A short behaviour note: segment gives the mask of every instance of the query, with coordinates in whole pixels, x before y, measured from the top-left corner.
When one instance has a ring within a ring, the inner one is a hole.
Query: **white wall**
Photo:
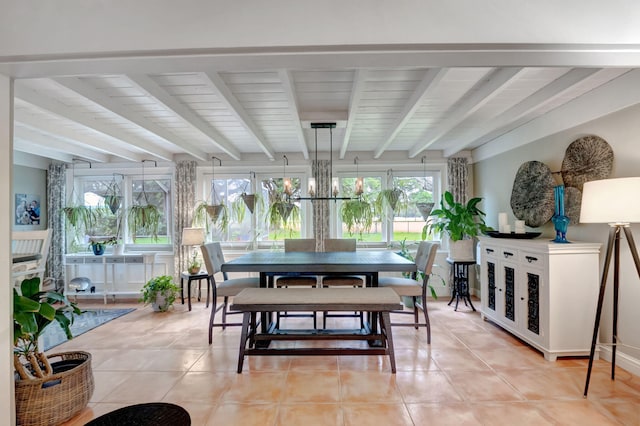
[[[452,2],[437,0],[326,0],[321,2],[312,0],[247,0],[239,2],[224,0],[114,0],[107,2],[89,2],[82,0],[59,0],[54,2],[26,1],[4,2],[0,22],[0,56],[12,56],[88,52],[92,53],[155,50],[164,51],[183,48],[204,49],[236,47],[411,44],[422,43],[636,43],[640,40],[640,5],[634,0],[610,0],[606,2],[576,0],[523,2],[508,0],[459,0]]]
[[[635,106],[612,115],[535,142],[493,158],[475,164],[475,193],[483,199],[482,206],[487,214],[487,223],[496,227],[498,212],[509,212],[511,224],[514,218],[510,205],[510,198],[514,178],[519,166],[526,161],[537,160],[546,164],[554,171],[560,170],[565,151],[570,143],[580,137],[591,134],[604,138],[611,146],[614,152],[614,164],[611,177],[621,177],[640,176],[640,151],[638,147],[638,135],[640,135],[640,106]],[[621,340],[631,346],[640,347],[640,336],[636,325],[640,323],[640,311],[637,307],[640,297],[640,278],[636,272],[626,241],[621,242],[621,270],[618,333]],[[567,235],[568,240],[596,242],[602,242],[601,265],[608,234],[608,226],[596,224],[579,224],[570,226]],[[612,331],[612,278],[609,277],[600,330],[602,342],[610,342]],[[635,374],[640,374],[640,350],[619,346],[617,365],[634,370]],[[549,223],[539,229],[544,232],[543,238],[553,237],[553,226]],[[633,225],[632,229],[637,242],[640,238],[640,225]],[[640,197],[640,187],[636,193],[628,197]],[[624,208],[625,200],[620,200],[620,207]],[[585,327],[593,328],[593,324],[585,324]],[[573,303],[570,299],[565,303]]]

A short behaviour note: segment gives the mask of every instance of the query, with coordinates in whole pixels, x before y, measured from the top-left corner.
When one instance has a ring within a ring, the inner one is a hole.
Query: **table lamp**
[[[613,283],[614,287],[613,300],[612,366],[611,371],[611,379],[615,380],[615,368],[617,336],[618,299],[619,279],[620,247],[621,230],[623,232],[627,240],[637,271],[640,277],[640,262],[638,254],[630,228],[630,223],[640,223],[640,177],[601,180],[586,182],[583,186],[580,220],[581,223],[607,223],[610,228],[600,287],[591,348],[584,394],[586,398],[588,390],[590,377],[592,369],[599,326],[605,293],[609,267],[613,253],[614,257],[614,266]]]
[[[196,262],[197,252],[197,248],[204,243],[205,239],[205,233],[204,228],[197,228],[192,227],[188,228],[183,228],[182,235],[182,246],[193,246],[192,257],[192,264]]]

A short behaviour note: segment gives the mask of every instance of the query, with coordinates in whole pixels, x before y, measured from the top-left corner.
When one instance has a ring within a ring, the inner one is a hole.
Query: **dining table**
[[[260,279],[260,288],[273,287],[273,277],[291,275],[360,275],[366,277],[366,286],[371,287],[377,287],[379,272],[415,272],[417,268],[414,262],[392,251],[384,250],[361,250],[346,252],[295,252],[273,251],[254,251],[222,264],[221,271],[226,273],[239,272],[259,273]],[[264,332],[270,322],[266,313],[262,313],[261,326]]]

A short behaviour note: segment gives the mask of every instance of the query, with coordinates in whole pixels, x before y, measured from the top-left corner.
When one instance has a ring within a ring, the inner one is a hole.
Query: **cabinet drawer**
[[[118,264],[125,263],[125,261],[124,257],[107,257],[106,259],[105,257],[106,263],[113,264]]]
[[[545,256],[542,254],[533,252],[521,251],[519,261],[524,265],[540,268],[544,267],[545,260]]]
[[[95,256],[97,257],[89,257],[85,258],[85,262],[83,263],[90,264],[99,264],[103,263],[103,258],[101,257]]]
[[[140,264],[144,263],[144,259],[143,256],[127,256],[125,259],[126,264],[127,263],[134,264]]]
[[[499,253],[500,249],[499,247],[487,244],[482,246],[481,258],[486,256],[489,257],[497,257]]]
[[[65,263],[69,265],[74,264],[83,264],[84,262],[84,258],[82,257],[66,257],[65,259]]]
[[[501,247],[497,249],[497,256],[501,259],[511,261],[518,261],[519,257],[519,252],[517,249]]]

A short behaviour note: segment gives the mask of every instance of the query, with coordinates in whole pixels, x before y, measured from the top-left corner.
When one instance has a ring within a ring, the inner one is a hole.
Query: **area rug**
[[[72,336],[76,337],[88,331],[135,310],[134,308],[129,308],[125,309],[96,309],[86,310],[83,314],[74,316],[74,321],[70,328]],[[56,321],[47,327],[41,337],[41,350],[46,351],[67,341],[68,340],[64,332]]]

